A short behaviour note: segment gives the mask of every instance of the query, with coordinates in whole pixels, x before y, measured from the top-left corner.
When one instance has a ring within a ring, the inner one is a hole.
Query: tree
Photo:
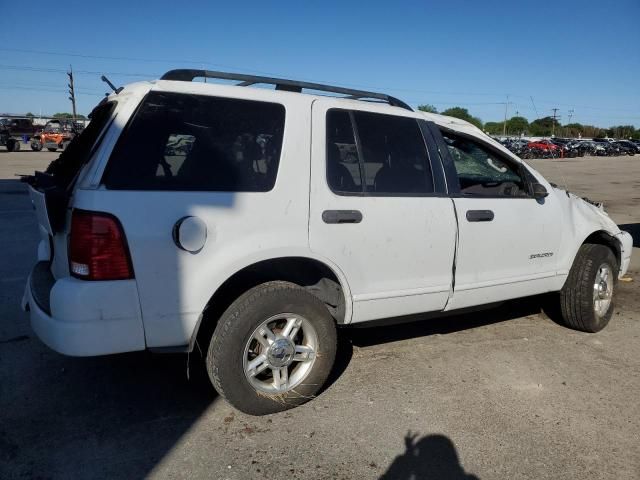
[[[515,116],[506,121],[506,130],[508,134],[514,134],[518,135],[527,133],[529,128],[529,123],[527,119],[523,117],[519,116]]]
[[[579,136],[584,136],[585,126],[579,123],[571,123],[563,126],[564,135],[570,137],[575,138]]]
[[[36,116],[31,112],[27,112],[25,116],[28,118],[33,118]]]
[[[74,116],[70,113],[66,112],[58,112],[53,115],[53,118],[66,119],[72,119],[73,117]],[[76,117],[78,119],[84,119],[87,118],[83,115],[77,114]]]
[[[488,134],[497,135],[502,134],[503,128],[503,123],[501,122],[486,122],[484,125],[484,129]]]
[[[554,126],[557,132],[560,125],[558,121],[552,117],[548,116],[543,118],[537,119],[530,123],[529,127],[529,131],[531,135],[536,136],[551,136],[554,129]]]
[[[418,106],[418,110],[425,112],[432,113],[438,113],[438,111],[436,107],[430,104],[423,104],[425,105],[420,105]]]
[[[460,107],[452,107],[442,112],[443,115],[445,115],[461,119],[469,122],[481,129],[483,128],[483,124],[481,120],[477,117],[472,116],[468,111],[468,109]]]
[[[632,137],[635,132],[635,129],[633,125],[620,125],[618,126],[613,126],[607,129],[607,136],[616,138],[627,139],[630,137]]]

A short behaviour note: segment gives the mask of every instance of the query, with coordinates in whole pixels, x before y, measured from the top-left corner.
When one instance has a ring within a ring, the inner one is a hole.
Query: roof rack
[[[257,84],[266,84],[275,85],[277,91],[278,90],[301,93],[303,89],[336,93],[345,95],[350,99],[355,99],[359,100],[368,99],[380,100],[386,102],[392,106],[395,106],[412,111],[414,110],[406,103],[392,96],[385,94],[352,89],[322,84],[269,77],[214,71],[194,69],[176,69],[166,72],[160,80],[186,81],[193,81],[194,78],[208,78],[239,81],[238,86],[249,86]]]

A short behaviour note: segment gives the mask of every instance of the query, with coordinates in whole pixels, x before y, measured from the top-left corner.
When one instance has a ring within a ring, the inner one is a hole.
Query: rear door
[[[311,196],[309,227],[310,245],[312,250],[338,266],[346,276],[353,296],[353,322],[363,321],[443,309],[448,299],[452,277],[452,267],[456,238],[456,222],[452,202],[445,194],[440,180],[441,170],[432,166],[435,155],[429,153],[420,124],[415,118],[383,114],[377,106],[357,110],[335,109],[332,100],[318,100],[313,103],[312,128]]]
[[[207,302],[217,287],[250,256],[260,259],[261,252],[275,245],[307,245],[308,185],[304,179],[309,177],[308,149],[309,122],[298,121],[309,113],[310,104],[276,103],[272,92],[260,89],[239,92],[231,90],[235,96],[252,97],[256,100],[211,95],[203,86],[198,94],[157,91],[150,92],[118,140],[104,172],[101,189],[89,192],[76,203],[82,208],[110,212],[120,220],[127,238],[139,294],[147,344],[151,347],[182,345],[189,343],[193,329]],[[197,244],[182,242],[181,224],[188,219]],[[290,178],[276,178],[279,171],[289,171]]]

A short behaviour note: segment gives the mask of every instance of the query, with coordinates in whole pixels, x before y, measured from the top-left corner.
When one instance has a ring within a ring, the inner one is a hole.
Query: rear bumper
[[[28,280],[23,301],[23,308],[30,310],[31,325],[36,334],[47,346],[60,353],[73,356],[91,356],[112,354],[145,349],[145,338],[135,280],[95,282],[84,281],[69,277],[54,280],[44,262],[39,262],[33,270]]]
[[[622,246],[621,251],[621,261],[619,275],[620,278],[625,275],[628,270],[630,264],[631,256],[633,248],[633,240],[632,236],[627,232],[623,231],[617,235],[620,241]]]

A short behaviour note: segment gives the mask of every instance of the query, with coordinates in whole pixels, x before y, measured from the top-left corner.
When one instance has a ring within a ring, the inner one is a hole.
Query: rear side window
[[[417,120],[412,118],[358,111],[334,110],[329,111],[327,115],[327,178],[330,188],[336,193],[347,193],[356,192],[372,196],[418,196],[434,192],[434,186],[425,142]]]
[[[284,106],[272,103],[165,92],[150,92],[119,140],[109,161],[103,181],[107,188],[133,190],[180,190],[253,192],[270,191],[275,183],[282,146],[285,115]]]

